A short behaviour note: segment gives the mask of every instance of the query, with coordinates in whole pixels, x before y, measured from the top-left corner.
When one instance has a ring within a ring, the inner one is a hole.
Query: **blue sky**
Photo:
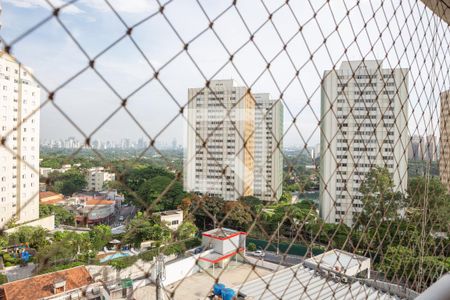
[[[324,71],[346,59],[357,60],[364,56],[370,59],[386,57],[385,65],[408,67],[414,55],[420,49],[421,37],[428,29],[414,27],[423,8],[414,1],[388,1],[380,10],[380,1],[362,0],[358,9],[353,9],[347,18],[346,13],[356,1],[332,1],[330,6],[321,1],[312,1],[314,8],[306,1],[291,1],[291,9],[285,6],[277,10],[284,1],[264,1],[256,0],[238,1],[237,8],[230,8],[214,22],[214,31],[206,29],[209,23],[205,13],[213,20],[228,7],[231,1],[199,1],[202,7],[192,0],[175,0],[168,3],[164,10],[165,19],[160,13],[133,29],[132,37],[141,50],[136,48],[130,38],[125,37],[97,59],[95,65],[97,72],[115,89],[114,93],[94,70],[88,70],[56,92],[55,103],[86,135],[95,132],[92,138],[119,140],[123,138],[136,139],[145,135],[142,129],[152,137],[160,133],[158,140],[169,142],[176,138],[181,144],[185,131],[185,121],[178,113],[180,105],[187,103],[187,88],[204,86],[204,77],[217,79],[232,78],[241,84],[251,85],[254,92],[269,92],[273,98],[278,98],[282,90],[285,103],[285,145],[303,145],[302,135],[313,147],[319,140],[316,118],[320,116],[320,79]],[[88,57],[93,58],[126,33],[126,28],[104,0],[79,0],[61,10],[60,21],[84,50],[82,52],[57,20],[53,18],[12,46],[14,55],[31,69],[45,88],[52,91],[88,65]],[[52,12],[47,0],[3,0],[3,8],[1,36],[9,43],[47,17]],[[81,134],[51,105],[45,105],[41,112],[41,126],[42,138],[63,138],[71,136],[81,138]],[[110,0],[111,4],[126,24],[131,27],[159,10],[157,1],[135,0]],[[156,70],[161,68],[159,77],[164,86],[153,80],[129,98],[127,109],[142,127],[141,129],[123,108],[99,129],[95,131],[120,105],[120,97],[126,97],[151,78],[154,72],[148,61]],[[216,73],[230,58],[223,45],[232,53],[248,42],[250,33],[261,27],[252,43],[247,43],[234,57],[234,66],[228,63],[220,72]],[[411,119],[410,130],[427,127],[432,111],[427,120]],[[411,107],[422,101],[426,102],[431,94],[419,97],[419,92],[411,92]],[[406,46],[398,41],[392,48],[393,38],[401,35],[407,42],[412,28],[413,42]],[[420,77],[420,65],[411,66],[414,78]],[[55,7],[66,4],[66,0],[50,0]],[[381,28],[385,28],[390,19],[389,30],[383,31],[382,39],[377,39]],[[281,39],[289,42],[286,52],[279,53],[283,46]],[[190,41],[188,52],[183,51],[183,42]],[[355,33],[360,32],[357,45],[353,41]],[[265,60],[270,62],[275,56],[268,73]],[[269,12],[274,12],[272,22],[267,22]],[[430,60],[426,53],[419,53],[426,61]],[[296,69],[301,68],[299,78],[295,78]],[[338,32],[334,33],[336,22],[340,23]],[[377,12],[377,19],[372,19],[374,8]],[[43,89],[42,101],[48,96]],[[291,126],[295,117],[297,127]],[[322,46],[324,40],[327,35],[326,47]],[[422,87],[431,85],[425,80]],[[299,23],[304,26],[299,34]],[[363,30],[365,21],[369,25]],[[310,51],[315,52],[312,60]]]

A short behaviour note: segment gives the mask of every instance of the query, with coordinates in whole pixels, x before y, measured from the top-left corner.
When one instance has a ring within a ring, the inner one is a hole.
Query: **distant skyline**
[[[432,35],[422,31],[435,29],[418,28],[410,44],[397,37],[401,34],[408,36],[408,28],[399,26],[404,23],[413,28],[424,7],[420,2],[413,10],[412,17],[405,20],[405,15],[396,13],[396,1],[383,5],[384,12],[379,14],[376,23],[372,18],[372,6],[379,7],[379,1],[360,1],[358,10],[351,9],[358,1],[336,1],[324,6],[325,1],[289,2],[297,20],[286,6],[275,12],[271,22],[266,22],[269,14],[259,0],[237,1],[244,24],[235,8],[231,8],[214,22],[213,27],[221,42],[210,29],[192,41],[197,35],[209,26],[209,21],[195,1],[172,1],[165,7],[164,13],[179,35],[175,33],[160,13],[132,30],[132,37],[147,58],[142,56],[127,36],[95,61],[95,68],[116,91],[111,91],[103,81],[92,69],[88,69],[55,93],[54,103],[87,135],[95,131],[92,139],[105,140],[138,139],[147,133],[153,138],[170,143],[175,138],[184,145],[186,122],[179,114],[179,105],[186,105],[188,88],[200,86],[205,83],[202,73],[208,78],[221,79],[233,78],[241,85],[251,85],[254,93],[268,93],[277,100],[282,92],[285,106],[284,117],[284,146],[301,147],[307,141],[310,148],[319,143],[320,85],[323,71],[344,60],[360,60],[362,55],[368,59],[385,58],[384,67],[411,67],[411,76],[417,83],[410,88],[410,107],[415,109],[409,121],[410,134],[438,134],[439,91],[448,88],[448,78],[443,76],[433,90],[424,68],[429,72],[432,68],[430,54],[418,51],[422,44],[431,44]],[[56,20],[52,19],[13,46],[13,54],[22,62],[33,70],[36,77],[42,84],[42,102],[47,98],[46,88],[52,91],[88,65],[88,59]],[[90,58],[94,57],[125,33],[126,28],[103,0],[80,0],[60,11],[60,19]],[[3,0],[3,7],[1,36],[8,44],[48,16],[51,10],[46,0]],[[73,136],[82,141],[82,134],[49,102],[41,111],[41,139],[63,139]],[[158,11],[159,7],[156,1],[136,0],[110,0],[111,4],[129,26]],[[127,110],[121,109],[97,131],[96,130],[121,104],[120,97],[127,97],[154,75],[146,59],[158,70],[181,51],[179,55],[159,72],[159,78],[165,86],[154,80],[128,98]],[[229,6],[228,1],[199,1],[212,20]],[[229,63],[220,72],[216,73],[230,58],[221,43],[232,53],[247,43],[233,58],[234,66]],[[353,28],[360,28],[367,22],[366,32],[358,35],[358,43],[354,44]],[[286,1],[266,1],[266,8],[272,12]],[[245,27],[254,33],[262,24],[266,24],[255,34],[254,43],[248,42],[250,34]],[[183,50],[183,43],[179,38],[189,42],[188,51],[196,66]],[[384,28],[391,19],[389,30],[383,32],[382,39],[378,40],[379,28]],[[409,62],[425,60],[424,66],[408,66]],[[66,0],[52,0],[53,5],[63,5]],[[422,108],[429,102],[429,108],[422,119]],[[290,41],[285,52],[281,51],[285,41]],[[317,12],[316,21],[310,21],[314,13],[312,6]],[[351,10],[349,20],[345,19],[347,8]],[[300,33],[297,21],[304,24]],[[339,35],[335,31],[336,25],[339,21]],[[445,53],[438,52],[437,57],[443,57]],[[270,73],[266,68],[270,61]],[[326,47],[322,46],[326,36]],[[397,41],[392,48],[393,38]],[[301,68],[297,78],[295,73]]]

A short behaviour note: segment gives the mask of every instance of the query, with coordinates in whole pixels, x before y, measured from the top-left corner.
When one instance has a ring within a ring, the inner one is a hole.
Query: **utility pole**
[[[156,300],[163,300],[163,295],[162,282],[165,278],[165,271],[164,256],[163,254],[159,254],[156,259]]]
[[[276,254],[279,255],[279,237],[280,239],[279,234],[280,224],[278,221],[277,232],[277,249]]]

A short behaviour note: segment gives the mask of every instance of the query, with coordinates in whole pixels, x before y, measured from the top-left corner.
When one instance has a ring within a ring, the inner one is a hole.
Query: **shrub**
[[[247,247],[247,250],[250,251],[256,251],[257,248],[255,243],[249,243]]]
[[[198,238],[194,238],[187,240],[184,242],[186,250],[187,249],[192,249],[196,247],[201,245],[201,240]]]
[[[7,277],[6,275],[2,274],[0,274],[0,284],[3,284],[8,282]]]
[[[153,249],[143,252],[139,254],[139,258],[140,258],[145,261],[152,261],[154,257],[156,257],[158,254],[158,248],[154,248],[156,249]]]
[[[21,261],[20,258],[16,258],[12,256],[12,255],[8,253],[4,253],[3,255],[3,259],[5,267],[13,266],[19,264],[20,264]]]
[[[131,256],[127,257],[123,257],[109,261],[108,264],[115,268],[119,270],[127,268],[131,266],[138,260],[138,256]]]
[[[39,274],[42,274],[54,272],[63,270],[80,266],[85,264],[83,262],[75,261],[76,262],[66,263],[68,264],[55,265],[47,267],[44,268],[39,271]]]

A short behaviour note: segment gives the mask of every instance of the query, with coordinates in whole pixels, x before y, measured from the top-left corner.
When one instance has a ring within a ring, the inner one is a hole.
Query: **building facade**
[[[86,174],[87,188],[88,191],[100,191],[104,190],[104,184],[110,181],[114,181],[115,179],[115,175],[116,174],[105,171],[103,167],[98,167],[94,168],[88,169]]]
[[[447,189],[450,193],[450,90],[445,92],[441,93],[440,102],[440,131],[439,154],[439,173],[441,182]]]
[[[253,195],[254,167],[254,159],[255,101],[246,87],[237,86],[233,80],[212,80],[207,88],[192,88],[188,90],[189,101],[187,115],[188,124],[187,145],[185,156],[184,185],[185,190],[221,197],[225,200],[236,200],[243,196]]]
[[[268,93],[253,94],[256,103],[255,112],[255,139],[254,162],[254,196],[264,201],[276,201],[280,199],[282,192],[283,170],[282,140],[283,132],[283,106],[281,101],[271,100]]]
[[[320,199],[320,215],[326,222],[335,223],[342,221],[348,225],[352,225],[355,216],[362,210],[362,196],[359,192],[360,185],[364,180],[367,173],[374,167],[378,166],[387,168],[392,176],[396,191],[406,191],[407,185],[407,163],[409,136],[407,127],[408,107],[408,69],[397,68],[393,69],[382,68],[382,63],[378,61],[351,61],[342,63],[339,69],[325,72],[321,92],[321,155],[320,168],[321,176]]]
[[[18,224],[38,219],[39,215],[39,122],[40,88],[33,78],[29,70],[21,65],[12,56],[0,51],[0,137],[5,140],[5,144],[0,146],[0,229],[13,218]]]

